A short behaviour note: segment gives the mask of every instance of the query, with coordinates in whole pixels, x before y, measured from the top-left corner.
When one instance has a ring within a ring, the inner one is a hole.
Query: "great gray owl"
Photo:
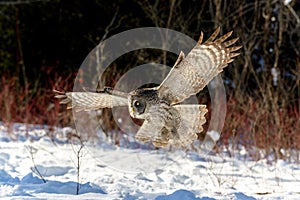
[[[145,142],[151,141],[156,147],[163,147],[169,144],[179,147],[184,147],[190,144],[197,138],[197,134],[203,131],[202,125],[206,122],[205,115],[207,110],[205,105],[182,105],[181,102],[200,91],[233,60],[233,58],[239,55],[236,51],[242,47],[238,46],[229,47],[239,39],[237,38],[228,41],[224,41],[232,35],[232,31],[215,40],[220,31],[219,27],[210,37],[207,41],[202,44],[203,35],[202,31],[196,46],[190,51],[186,57],[182,51],[173,67],[165,79],[158,87],[137,89],[128,94],[114,90],[108,87],[104,88],[102,92],[61,92],[57,91],[56,97],[61,99],[62,104],[72,103],[68,108],[73,108],[77,111],[83,110],[86,111],[119,106],[128,106],[131,117],[145,120],[136,135],[136,139]]]

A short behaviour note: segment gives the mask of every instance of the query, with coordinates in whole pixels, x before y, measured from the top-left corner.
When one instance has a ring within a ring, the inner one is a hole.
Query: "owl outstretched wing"
[[[87,111],[96,110],[104,108],[109,108],[121,106],[128,106],[127,94],[126,93],[118,92],[114,92],[112,93],[110,88],[105,88],[103,91],[99,92],[62,92],[55,90],[53,91],[57,93],[55,97],[62,100],[59,102],[62,104],[68,104],[68,109],[75,109],[75,111]]]
[[[144,122],[135,136],[137,140],[144,142],[152,142],[154,146],[159,147],[164,147],[170,144],[175,147],[185,147],[192,143],[197,138],[197,134],[203,131],[202,125],[207,121],[204,116],[207,112],[206,105],[176,105],[170,108],[172,109],[167,109],[160,107],[155,108],[151,111],[152,113]]]
[[[158,88],[159,97],[165,99],[172,105],[179,103],[191,96],[197,93],[201,90],[216,76],[221,72],[222,72],[224,67],[234,60],[233,58],[239,55],[239,53],[234,52],[241,48],[241,46],[237,46],[229,47],[232,45],[239,39],[237,38],[228,41],[224,41],[232,35],[232,31],[228,33],[217,39],[216,38],[220,31],[219,27],[210,37],[207,41],[202,44],[203,34],[202,32],[198,42],[195,47],[191,50],[187,56],[185,57],[183,52],[181,52],[174,66],[165,79]]]

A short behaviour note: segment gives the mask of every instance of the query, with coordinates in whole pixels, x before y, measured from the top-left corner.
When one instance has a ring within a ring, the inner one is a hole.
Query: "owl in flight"
[[[200,91],[231,62],[235,59],[232,59],[240,54],[236,52],[242,46],[236,46],[230,47],[239,39],[237,38],[226,41],[225,40],[232,35],[232,31],[216,39],[220,31],[219,27],[210,37],[207,41],[202,44],[203,35],[202,31],[196,46],[185,56],[182,51],[168,75],[158,87],[137,89],[129,93],[114,90],[106,86],[101,92],[64,92],[54,91],[57,93],[56,98],[62,99],[60,103],[71,105],[67,108],[73,108],[77,111],[85,111],[96,110],[104,108],[111,108],[121,106],[128,106],[131,117],[145,120],[135,136],[136,139],[143,142],[151,142],[157,147],[164,147],[169,144],[176,147],[185,147],[193,142],[197,138],[197,134],[203,131],[202,125],[206,122],[205,115],[207,112],[206,105],[202,105],[180,104],[181,102]]]

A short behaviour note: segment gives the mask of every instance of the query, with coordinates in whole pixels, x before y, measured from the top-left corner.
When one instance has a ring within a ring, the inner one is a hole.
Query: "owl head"
[[[146,119],[149,114],[149,112],[148,112],[151,106],[156,105],[158,102],[158,98],[157,89],[153,88],[146,88],[144,89],[137,89],[129,93],[128,99],[129,103],[129,110],[130,114],[133,118],[142,119]]]

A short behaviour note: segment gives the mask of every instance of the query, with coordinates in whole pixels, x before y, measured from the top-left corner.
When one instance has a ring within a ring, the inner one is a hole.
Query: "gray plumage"
[[[77,111],[84,110],[84,111],[95,110],[103,108],[110,108],[120,106],[128,106],[130,115],[134,118],[144,119],[144,122],[136,134],[136,139],[145,142],[151,142],[158,147],[163,147],[169,144],[178,147],[184,147],[189,145],[197,138],[197,134],[203,131],[202,125],[206,122],[205,116],[207,110],[205,105],[184,105],[178,104],[200,91],[233,60],[233,58],[240,54],[234,52],[241,48],[240,46],[229,47],[239,39],[237,38],[228,41],[224,41],[232,35],[232,31],[215,40],[216,36],[219,34],[220,28],[218,28],[206,42],[202,44],[203,32],[197,44],[186,57],[182,51],[172,69],[164,80],[158,87],[150,88],[137,89],[127,94],[122,92],[114,91],[110,88],[105,88],[101,93],[85,92],[70,92],[64,93],[55,91],[59,93],[56,97],[62,99],[61,103],[66,104],[72,104],[67,108],[73,108]]]

